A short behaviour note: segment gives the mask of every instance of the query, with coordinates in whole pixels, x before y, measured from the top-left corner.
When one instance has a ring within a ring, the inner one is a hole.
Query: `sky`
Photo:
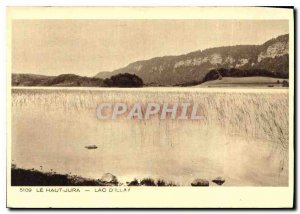
[[[261,44],[270,39],[289,32],[288,21],[282,20],[14,20],[12,27],[12,73],[29,73],[47,75],[57,75],[67,73],[71,73],[86,76],[93,76],[102,71],[111,71],[125,66],[135,61],[149,59],[155,57],[169,55],[179,55],[188,53],[194,51],[214,47],[248,44]]]

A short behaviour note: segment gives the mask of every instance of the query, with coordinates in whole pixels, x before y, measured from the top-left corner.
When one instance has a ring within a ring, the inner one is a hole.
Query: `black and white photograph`
[[[10,41],[9,51],[10,55],[9,82],[11,112],[10,118],[9,174],[9,186],[25,191],[35,191],[36,186],[47,192],[79,192],[82,187],[93,188],[94,192],[113,189],[120,192],[143,191],[150,188],[175,189],[190,187],[195,191],[220,191],[232,187],[292,188],[293,184],[293,119],[294,72],[293,67],[294,48],[293,20],[293,9],[275,8],[251,8],[249,18],[227,17],[229,8],[195,8],[190,10],[223,14],[223,18],[202,17],[186,18],[180,14],[188,13],[187,9],[174,8],[166,9],[166,18],[148,18],[152,11],[160,12],[163,8],[132,8],[133,13],[118,19],[113,16],[102,18],[38,18],[11,18],[8,32]],[[41,12],[55,14],[55,8],[41,8]],[[242,15],[245,8],[230,8],[230,10]],[[116,13],[113,8],[103,9],[103,16],[109,11]],[[266,18],[250,15],[266,12]],[[9,8],[12,16],[18,12],[17,8]],[[167,15],[177,11],[179,16],[172,18]],[[278,18],[267,18],[269,13],[273,15],[278,13]],[[136,18],[134,13],[147,15]],[[85,12],[92,12],[92,8],[85,8]]]

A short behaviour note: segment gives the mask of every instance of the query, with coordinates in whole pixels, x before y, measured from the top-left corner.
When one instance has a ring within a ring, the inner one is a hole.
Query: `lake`
[[[108,172],[113,174],[123,182],[149,177],[174,182],[180,185],[189,185],[195,178],[213,179],[219,176],[225,177],[225,186],[288,186],[288,134],[289,126],[288,89],[262,89],[252,90],[234,89],[234,91],[226,89],[156,89],[124,89],[36,88],[12,88],[12,161],[19,167],[29,169],[33,168],[47,172],[52,170],[58,173],[68,173],[90,178],[100,178],[103,174]],[[133,119],[129,120],[121,119],[100,121],[96,115],[96,109],[99,104],[105,102],[115,103],[120,102],[131,104],[138,102],[177,103],[187,102],[198,104],[205,118],[196,121],[188,120],[160,120],[157,116],[147,120]],[[90,145],[96,145],[98,149],[85,149]]]

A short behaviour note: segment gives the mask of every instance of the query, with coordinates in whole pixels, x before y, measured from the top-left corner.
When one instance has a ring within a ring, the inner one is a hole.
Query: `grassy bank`
[[[65,174],[57,174],[54,172],[43,172],[36,170],[32,170],[17,168],[12,168],[11,173],[11,185],[14,186],[105,186],[109,184],[103,182],[99,180],[83,178],[78,176]]]
[[[220,79],[208,81],[198,85],[192,87],[229,87],[252,88],[277,88],[288,87],[288,79],[265,77],[256,76],[254,77],[224,77]]]
[[[130,181],[125,184],[119,182],[115,176],[109,173],[104,174],[101,179],[94,179],[84,178],[76,175],[62,174],[58,174],[55,172],[43,172],[33,169],[26,169],[18,168],[13,165],[11,172],[11,185],[14,186],[158,186],[181,186],[172,182],[168,182],[162,179],[155,180],[151,178],[144,178],[140,180],[136,179]],[[191,184],[191,186],[209,186],[209,181],[202,179],[195,179]],[[221,186],[225,181],[218,177],[217,180],[213,180],[212,182]]]

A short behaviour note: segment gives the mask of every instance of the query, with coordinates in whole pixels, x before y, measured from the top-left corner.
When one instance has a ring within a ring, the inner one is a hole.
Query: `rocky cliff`
[[[212,70],[221,68],[228,69],[234,68],[240,70],[260,69],[269,71],[273,77],[288,78],[289,64],[289,36],[286,34],[270,40],[261,45],[243,45],[211,48],[201,51],[201,50],[189,53],[185,55],[157,57],[152,59],[134,62],[123,68],[118,69],[111,72],[99,73],[95,76],[101,78],[106,78],[121,73],[128,73],[135,74],[143,79],[144,83],[151,85],[179,85],[195,81],[200,82],[204,81],[205,76]],[[257,75],[264,76],[266,72]]]

